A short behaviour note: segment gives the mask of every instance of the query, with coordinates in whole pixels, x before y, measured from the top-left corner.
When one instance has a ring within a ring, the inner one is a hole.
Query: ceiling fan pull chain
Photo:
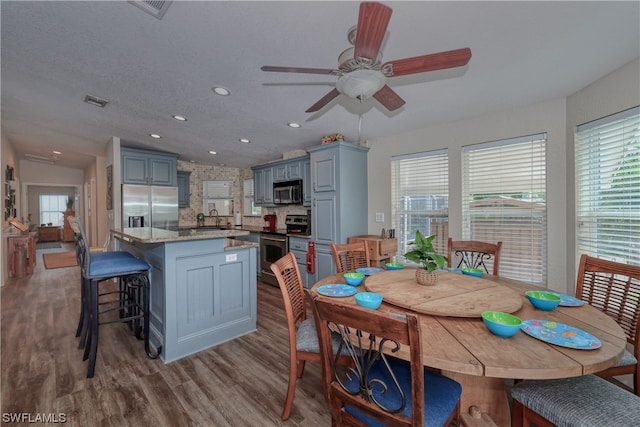
[[[362,118],[362,114],[359,115],[358,128],[358,142],[361,142],[361,128]]]

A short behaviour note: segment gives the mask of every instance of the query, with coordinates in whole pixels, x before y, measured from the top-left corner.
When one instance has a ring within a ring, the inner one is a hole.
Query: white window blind
[[[63,213],[66,209],[66,203],[69,197],[68,195],[57,195],[53,194],[47,195],[43,194],[39,196],[40,212],[39,212],[41,224],[50,224],[54,226],[62,226],[64,221],[64,215]]]
[[[256,207],[254,204],[254,179],[245,179],[243,185],[243,196],[244,200],[243,207],[243,212],[245,216],[260,216],[262,207]]]
[[[391,197],[392,201],[391,222],[398,240],[398,260],[406,262],[402,254],[406,253],[409,249],[407,242],[414,240],[416,229],[427,236],[435,234],[434,246],[439,253],[446,254],[446,249],[448,234],[448,153],[446,149],[435,151],[393,157],[391,163]]]
[[[233,181],[221,180],[212,180],[210,181],[203,181],[203,198],[204,204],[203,208],[207,215],[230,216],[234,214],[233,203]]]
[[[546,195],[546,162],[545,157],[546,133],[479,144],[463,147],[462,229],[463,239],[490,242],[502,241],[499,275],[540,285],[546,285],[547,232]]]
[[[577,127],[575,138],[577,241],[578,252],[601,258],[629,264],[640,265],[640,106]]]

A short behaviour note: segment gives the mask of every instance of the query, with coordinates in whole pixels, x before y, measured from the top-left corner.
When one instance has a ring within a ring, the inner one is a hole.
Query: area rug
[[[71,251],[67,252],[47,253],[43,255],[44,264],[47,269],[51,269],[68,267],[77,266],[77,260],[75,251]]]
[[[61,248],[61,243],[59,242],[38,242],[36,245],[36,249],[48,249]]]

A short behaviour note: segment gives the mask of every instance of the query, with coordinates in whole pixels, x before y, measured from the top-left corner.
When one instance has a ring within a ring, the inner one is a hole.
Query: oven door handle
[[[280,242],[286,242],[286,238],[277,238],[265,237],[261,237],[261,240],[269,241]]]

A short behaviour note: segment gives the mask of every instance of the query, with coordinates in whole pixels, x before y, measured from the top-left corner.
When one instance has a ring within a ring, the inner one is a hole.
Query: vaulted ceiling
[[[383,62],[466,47],[472,50],[472,59],[463,67],[389,79],[387,84],[407,102],[402,108],[390,113],[373,98],[361,102],[342,95],[314,114],[304,111],[335,87],[336,76],[328,75],[261,72],[262,65],[326,68],[337,68],[339,54],[350,46],[347,31],[357,23],[359,2],[255,1],[150,2],[169,6],[161,20],[128,2],[60,1],[26,2],[1,1],[1,73],[2,130],[22,160],[26,156],[68,167],[82,168],[103,152],[112,135],[119,137],[124,145],[178,153],[181,159],[206,164],[245,167],[280,158],[284,152],[318,145],[325,134],[342,133],[348,141],[368,140],[569,95],[640,56],[640,2],[579,2],[385,1],[393,11],[382,46]],[[104,109],[84,102],[87,94],[108,100]],[[230,96],[217,96],[211,89],[218,85],[230,89]],[[187,117],[186,123],[172,119],[175,114]],[[288,127],[288,122],[300,123],[299,130]],[[151,139],[150,133],[160,134],[162,139]],[[251,143],[239,143],[239,138],[248,138]]]

